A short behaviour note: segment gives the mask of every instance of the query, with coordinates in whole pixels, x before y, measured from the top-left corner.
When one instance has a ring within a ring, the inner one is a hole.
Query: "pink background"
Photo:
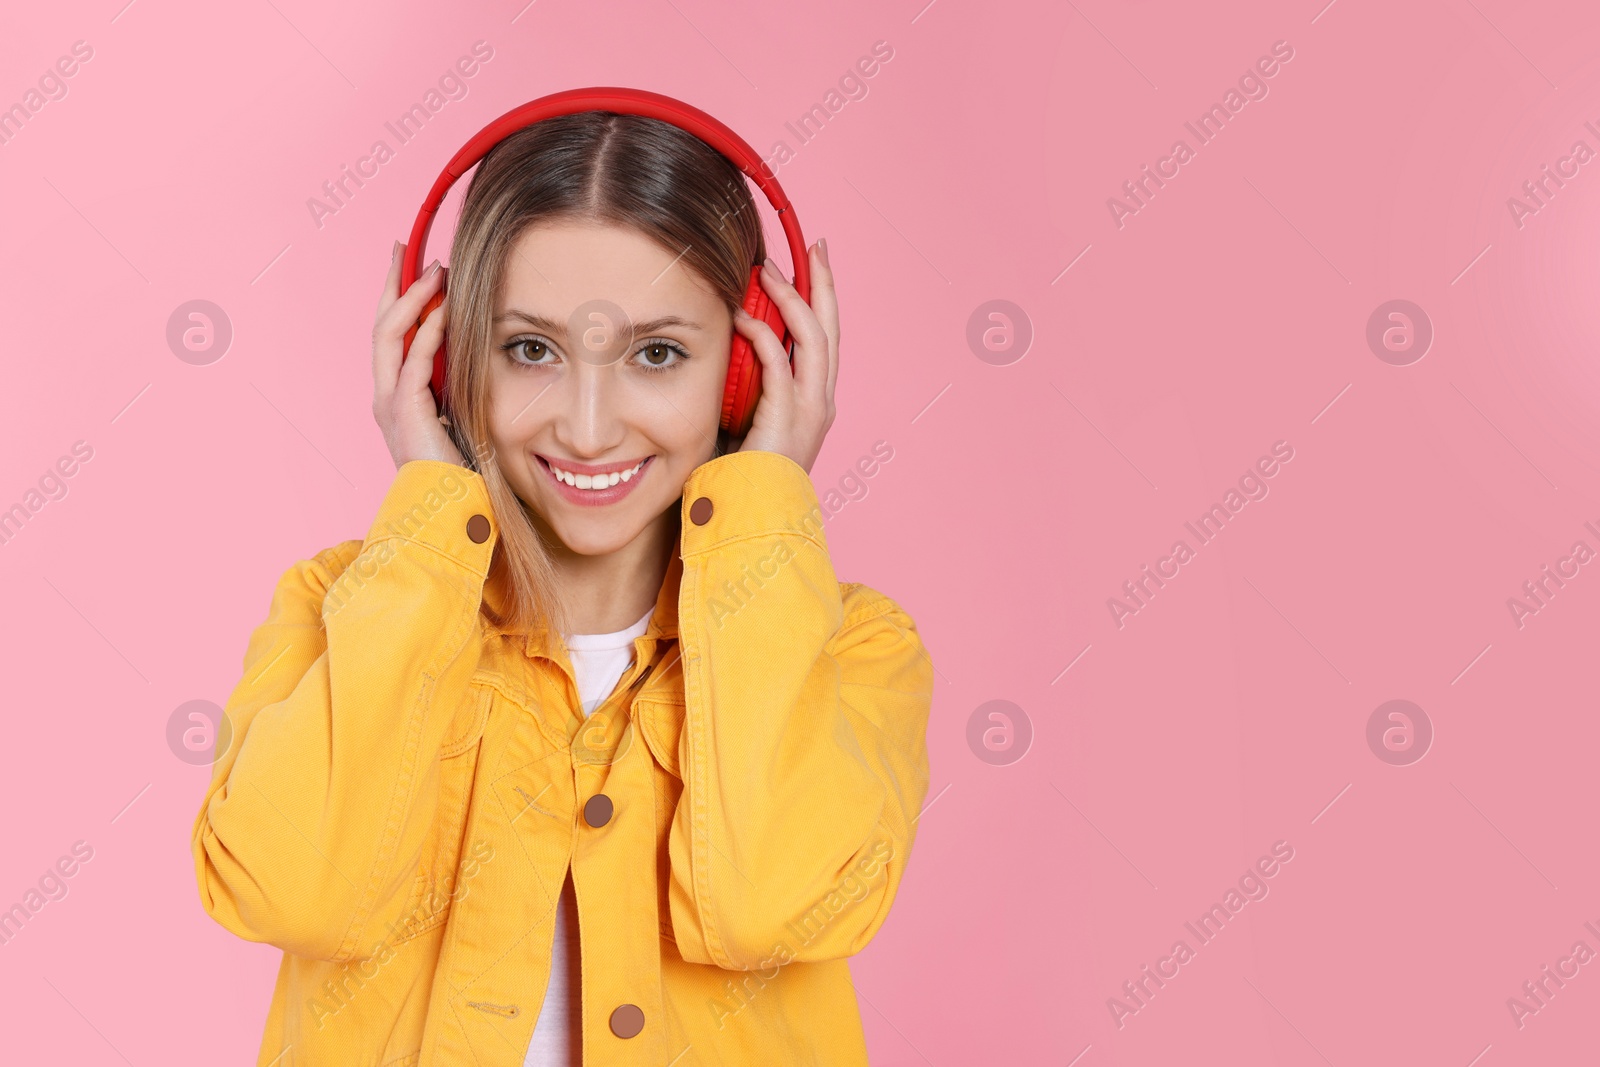
[[[828,236],[844,310],[839,416],[812,476],[826,490],[883,439],[895,455],[827,527],[840,576],[885,590],[916,618],[939,673],[929,733],[933,782],[904,890],[879,938],[852,963],[874,1064],[1548,1064],[1594,1054],[1600,962],[1590,962],[1520,1028],[1505,1003],[1600,925],[1594,782],[1600,563],[1590,563],[1520,628],[1506,602],[1599,524],[1600,162],[1590,162],[1520,228],[1506,202],[1600,123],[1600,15],[1579,0],[988,3],[721,3],[215,4],[113,1],[18,8],[0,39],[0,104],[17,100],[79,39],[95,54],[0,152],[9,383],[0,508],[15,503],[79,439],[95,454],[0,552],[6,697],[0,907],[10,906],[80,839],[95,855],[0,953],[0,1057],[11,1063],[253,1063],[279,953],[225,933],[200,910],[187,840],[208,771],[174,758],[165,726],[186,700],[225,701],[277,577],[292,561],[363,532],[395,470],[370,416],[369,332],[389,249],[450,153],[490,118],[535,96],[580,85],[635,84],[704,106],[765,152],[880,39],[895,56],[779,173],[809,237]],[[1277,440],[1295,449],[1268,487],[1120,629],[1105,602],[1158,557]],[[478,39],[495,57],[351,201],[317,227],[305,202],[356,159]],[[1277,40],[1294,51],[1254,100],[1119,229],[1106,202],[1157,158]],[[225,357],[201,367],[176,359],[164,336],[173,309],[197,298],[223,307],[235,333]],[[1392,298],[1421,305],[1435,336],[1421,361],[1391,366],[1366,345],[1368,316]],[[1393,766],[1368,748],[1367,719],[1391,698],[1420,705],[1435,731],[1425,759]],[[1027,355],[1004,366],[979,360],[966,341],[969,317],[995,298],[1023,308],[1035,333]],[[1280,840],[1295,856],[1209,945],[1184,930]],[[1023,759],[996,766],[967,743],[973,710],[997,698],[1020,706],[1034,735]],[[1183,937],[1196,956],[1119,1029],[1106,1002]]]

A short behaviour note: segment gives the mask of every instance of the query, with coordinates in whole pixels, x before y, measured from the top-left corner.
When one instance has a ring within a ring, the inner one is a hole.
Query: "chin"
[[[578,555],[595,557],[602,556],[621,550],[633,541],[643,529],[620,529],[610,524],[603,528],[594,528],[600,524],[583,523],[558,525],[551,527],[566,549]]]

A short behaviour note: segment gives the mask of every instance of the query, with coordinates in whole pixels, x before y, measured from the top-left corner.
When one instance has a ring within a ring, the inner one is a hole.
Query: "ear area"
[[[747,338],[735,331],[733,336],[720,425],[733,437],[742,438],[749,430],[760,392],[761,364]],[[772,317],[777,314],[779,323],[775,330],[782,329],[781,315],[760,284],[760,264],[753,266],[741,306],[746,313],[772,325]]]

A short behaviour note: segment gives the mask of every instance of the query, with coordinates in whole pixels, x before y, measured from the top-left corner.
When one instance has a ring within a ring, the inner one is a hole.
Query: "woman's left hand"
[[[809,473],[835,417],[834,393],[839,361],[840,335],[836,291],[823,239],[810,248],[810,306],[768,257],[760,275],[763,287],[779,309],[788,333],[796,340],[792,371],[787,351],[774,331],[763,321],[736,309],[733,325],[740,334],[750,340],[762,368],[761,391],[751,428],[737,451],[764,450],[787,455]]]

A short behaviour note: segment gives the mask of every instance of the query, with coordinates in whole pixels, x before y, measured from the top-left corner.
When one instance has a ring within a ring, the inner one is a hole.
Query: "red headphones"
[[[710,115],[676,99],[648,91],[617,87],[595,87],[558,92],[521,105],[491,122],[458,151],[434,183],[414,222],[402,265],[401,292],[405,292],[417,278],[429,232],[436,213],[450,187],[504,138],[543,119],[591,110],[643,116],[661,120],[693,134],[729,160],[758,185],[776,211],[787,238],[795,272],[794,285],[800,296],[810,304],[809,259],[796,214],[770,168],[742,138]],[[720,424],[736,438],[748,432],[760,391],[761,365],[748,340],[734,331]],[[753,265],[743,300],[743,310],[772,327],[793,360],[793,343],[779,311],[761,287],[759,263]],[[436,354],[431,382],[435,397],[442,401],[445,393],[446,346],[442,341]],[[423,318],[443,302],[445,288],[443,284],[424,309]],[[404,349],[408,353],[420,321],[405,334]]]

